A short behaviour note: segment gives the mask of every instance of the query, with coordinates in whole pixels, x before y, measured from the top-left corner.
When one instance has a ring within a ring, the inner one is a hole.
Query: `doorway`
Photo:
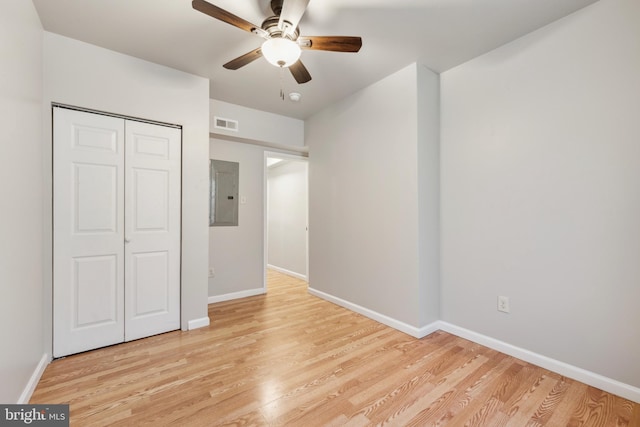
[[[308,206],[309,202],[308,193],[308,158],[300,156],[265,151],[264,174],[265,213],[264,220],[265,239],[264,256],[265,271],[271,269],[308,282]]]

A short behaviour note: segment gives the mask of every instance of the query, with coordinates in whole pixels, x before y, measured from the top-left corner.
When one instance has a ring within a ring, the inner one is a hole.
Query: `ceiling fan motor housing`
[[[294,41],[299,37],[299,28],[297,28],[290,34],[283,34],[282,30],[279,26],[279,16],[271,16],[263,21],[261,28],[269,33],[269,36],[272,38],[284,37]]]

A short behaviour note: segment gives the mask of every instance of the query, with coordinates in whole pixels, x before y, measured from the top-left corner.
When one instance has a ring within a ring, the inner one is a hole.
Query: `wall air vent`
[[[214,117],[214,127],[218,129],[225,129],[225,130],[237,132],[238,130],[238,121],[224,118],[215,116],[217,117]]]

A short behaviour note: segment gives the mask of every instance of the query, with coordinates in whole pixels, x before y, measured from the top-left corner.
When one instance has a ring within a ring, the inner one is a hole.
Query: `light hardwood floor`
[[[210,327],[187,332],[178,331],[56,360],[48,366],[31,399],[31,403],[70,403],[71,426],[169,425],[176,426],[251,425],[333,426],[358,426],[384,424],[395,426],[618,426],[640,426],[640,405],[443,332],[437,332],[419,340],[308,294],[304,282],[270,270],[268,274],[269,294],[209,305]]]

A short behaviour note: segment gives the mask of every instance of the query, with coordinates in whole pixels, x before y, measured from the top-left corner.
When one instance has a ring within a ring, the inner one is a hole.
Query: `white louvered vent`
[[[238,121],[224,118],[215,116],[217,117],[214,117],[214,127],[220,129],[225,129],[225,130],[237,132],[238,130]]]

